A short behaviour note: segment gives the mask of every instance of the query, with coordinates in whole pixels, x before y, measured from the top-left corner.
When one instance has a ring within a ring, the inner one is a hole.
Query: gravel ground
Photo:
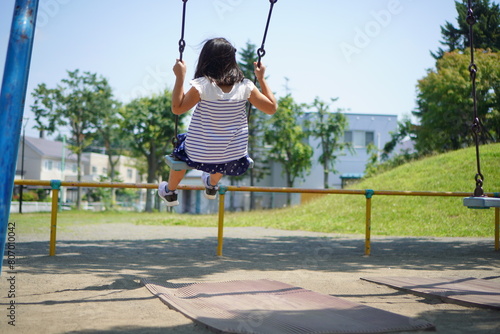
[[[121,223],[101,225],[75,225],[58,233],[57,256],[48,257],[48,235],[16,235],[16,273],[12,276],[5,260],[0,285],[0,333],[212,333],[207,328],[191,321],[180,313],[170,309],[139,283],[143,277],[158,283],[211,282],[245,279],[271,279],[407,316],[426,320],[436,325],[438,333],[500,333],[500,311],[460,306],[417,296],[361,280],[360,277],[381,276],[460,277],[486,278],[500,283],[500,252],[493,251],[493,240],[481,238],[420,238],[372,237],[372,256],[364,256],[364,237],[359,235],[343,235],[258,228],[224,228],[224,256],[216,257],[217,228],[194,228],[178,226],[143,226]],[[15,326],[9,325],[9,304],[15,302]],[[14,282],[15,298],[7,296]]]

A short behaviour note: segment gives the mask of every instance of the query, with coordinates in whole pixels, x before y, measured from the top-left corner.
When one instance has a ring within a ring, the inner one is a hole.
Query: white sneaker
[[[167,207],[170,207],[179,205],[178,198],[178,194],[177,190],[171,191],[168,190],[168,183],[164,181],[162,182],[161,182],[158,188],[158,195],[165,203]]]
[[[205,190],[203,193],[204,197],[208,199],[215,199],[218,189],[218,185],[212,186],[210,183],[210,174],[205,172],[204,171],[201,177],[204,187],[205,185]]]

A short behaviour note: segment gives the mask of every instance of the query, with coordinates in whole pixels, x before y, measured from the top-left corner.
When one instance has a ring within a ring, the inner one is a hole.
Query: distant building
[[[22,175],[24,179],[43,180],[51,180],[76,181],[78,173],[77,156],[66,145],[66,148],[62,142],[26,136],[24,144],[22,136],[19,147],[16,172],[16,178],[19,179]],[[82,153],[82,171],[82,182],[98,182],[101,177],[108,176],[108,172],[110,167],[107,155],[98,153]],[[141,176],[135,167],[136,159],[124,156],[116,156],[112,159],[119,159],[115,169],[121,180],[127,183],[139,183],[143,181]],[[62,187],[61,192],[61,197],[63,202],[76,202],[76,188],[68,187]],[[20,170],[24,164],[24,171]],[[23,144],[24,146],[24,156],[23,153]]]
[[[339,156],[335,166],[338,173],[329,173],[329,188],[341,188],[344,183],[358,180],[363,176],[369,156],[367,152],[367,146],[372,142],[380,152],[386,143],[391,140],[391,132],[397,131],[397,115],[381,114],[366,114],[344,113],[348,121],[348,127],[345,132],[343,140],[352,143],[355,153],[353,154],[346,150],[345,152],[336,152]],[[320,140],[312,137],[309,140],[309,145],[313,148],[314,152],[312,159],[312,167],[310,173],[303,179],[297,179],[294,187],[301,188],[323,189],[323,167],[318,161],[321,154]],[[261,193],[256,195],[257,199],[258,207],[267,208],[283,207],[286,203],[286,193]],[[259,183],[258,186],[263,186],[282,187],[286,186],[285,180],[282,174],[282,169],[280,165],[276,163],[272,163],[270,167],[271,174]],[[301,194],[294,194],[292,197],[292,203],[297,204],[301,202]],[[316,115],[316,113],[306,113],[303,120],[310,119]]]
[[[64,148],[62,142],[55,141],[25,136],[24,156],[22,155],[23,143],[22,137],[19,147],[17,163],[17,170],[21,171],[21,166],[24,166],[24,179],[45,180],[49,180],[56,179],[60,180],[68,177],[77,175],[77,158],[75,154],[71,152],[68,148]],[[22,160],[24,158],[24,165]],[[21,173],[15,173],[20,175]]]
[[[331,188],[341,188],[342,184],[342,180],[353,180],[363,177],[369,157],[367,150],[369,144],[373,143],[379,152],[383,149],[384,145],[391,140],[391,133],[396,131],[398,126],[397,121],[397,115],[381,114],[365,114],[345,113],[348,121],[348,127],[345,132],[343,141],[351,143],[354,149],[354,155],[345,150],[339,158],[334,168],[339,172],[336,174],[330,173],[329,178]],[[317,162],[321,153],[320,149],[316,149],[313,159],[314,163],[310,175],[303,184],[311,185],[312,188],[323,188],[323,168]],[[310,144],[315,148],[319,143],[319,139],[311,140]]]

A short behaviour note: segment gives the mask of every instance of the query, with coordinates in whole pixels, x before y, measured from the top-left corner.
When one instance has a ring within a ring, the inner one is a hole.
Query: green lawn
[[[372,199],[372,235],[411,236],[492,237],[494,232],[494,210],[473,210],[462,206],[462,198],[450,197],[431,197],[387,196],[375,195]],[[225,213],[225,226],[260,226],[270,228],[351,234],[365,233],[365,197],[361,195],[328,195],[303,205],[290,208],[238,213]],[[471,192],[475,189],[475,152],[473,148],[462,150],[434,156],[404,165],[356,184],[352,189],[434,191]],[[117,213],[61,212],[58,216],[58,231],[71,224],[100,224],[125,221],[136,224],[152,224],[202,226],[216,226],[218,221],[217,215],[183,215],[167,213]],[[484,187],[485,192],[500,192],[500,144],[481,146],[482,172],[485,178]],[[17,223],[17,230],[21,233],[48,233],[50,222],[50,214],[13,214],[10,219]]]

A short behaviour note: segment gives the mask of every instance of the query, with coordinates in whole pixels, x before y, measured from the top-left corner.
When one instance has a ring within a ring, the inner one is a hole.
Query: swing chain
[[[186,44],[184,40],[185,39],[181,39],[180,41],[179,39],[179,51],[180,55],[179,59],[182,60],[182,57]]]
[[[181,31],[181,35],[180,39],[178,43],[179,47],[179,59],[181,62],[183,58],[183,54],[186,44],[186,43],[184,39],[185,25],[186,8],[186,4],[188,0],[182,0],[183,4],[182,17]],[[175,115],[175,121],[174,136],[173,136],[171,141],[174,149],[176,148],[178,141],[177,134],[178,136],[178,131],[179,115]]]
[[[482,187],[484,178],[481,172],[479,148],[479,138],[482,131],[482,125],[479,119],[477,109],[476,80],[478,68],[474,61],[473,25],[477,22],[472,9],[472,1],[468,0],[468,10],[466,20],[469,25],[469,37],[471,60],[468,69],[470,73],[472,88],[473,109],[474,117],[471,128],[475,142],[476,154],[477,172],[475,176],[476,187],[474,191],[474,197],[481,197],[485,195]]]
[[[179,47],[179,51],[180,55],[179,58],[182,62],[183,53],[186,45],[184,38],[185,24],[186,4],[188,0],[182,0],[183,2],[182,20],[181,31],[181,37],[178,43]]]
[[[266,24],[263,36],[263,38],[261,46],[257,51],[258,60],[257,61],[257,67],[260,67],[262,57],[264,57],[266,53],[265,48],[265,43],[267,36],[269,26],[272,13],[274,5],[278,0],[270,0],[270,7]],[[252,105],[248,102],[247,118],[247,122],[249,123],[251,114]],[[256,84],[257,80],[256,75],[252,83]]]
[[[263,58],[266,52],[265,49],[265,43],[267,36],[269,26],[272,13],[274,5],[277,1],[278,0],[270,0],[270,7],[265,29],[261,46],[257,51],[258,58],[257,65],[259,67],[260,67],[262,56]]]

